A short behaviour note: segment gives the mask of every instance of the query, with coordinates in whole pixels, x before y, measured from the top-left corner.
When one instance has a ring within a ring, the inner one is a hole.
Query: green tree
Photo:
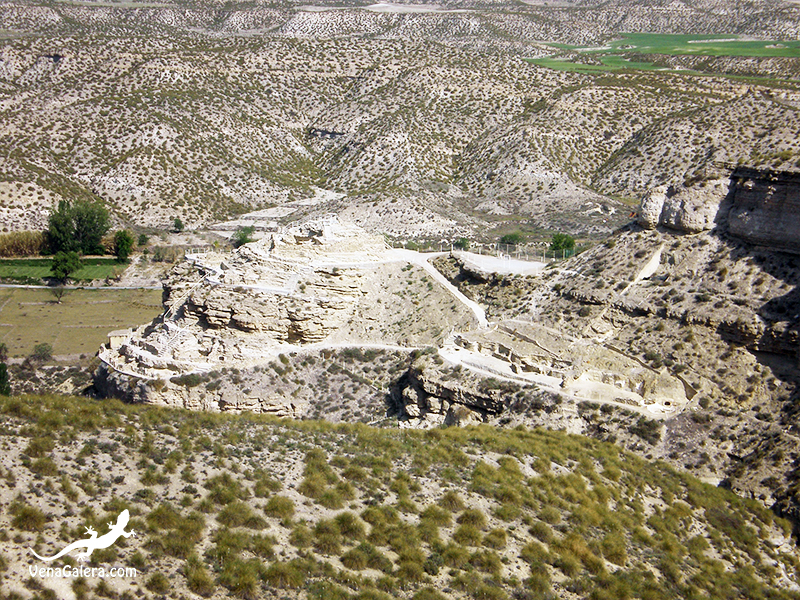
[[[143,233],[142,233],[138,236],[137,245],[137,246],[142,247],[147,246],[149,242],[149,239],[147,235]]]
[[[115,254],[118,262],[126,262],[133,248],[134,242],[133,234],[127,230],[121,230],[116,232],[114,238],[115,250]]]
[[[49,248],[53,253],[74,251],[84,254],[105,254],[102,244],[102,239],[109,228],[109,217],[107,209],[99,202],[79,201],[72,203],[63,199],[50,216],[48,222],[47,240]]]
[[[51,267],[51,271],[54,277],[62,282],[66,280],[72,273],[81,269],[82,263],[77,252],[73,251],[64,252],[64,250],[56,253],[53,259]]]
[[[8,356],[8,348],[5,342],[0,342],[0,362],[4,363],[7,362]]]
[[[55,299],[57,303],[61,304],[62,299],[66,292],[66,288],[62,285],[58,285],[49,289],[51,294]]]
[[[173,222],[173,230],[176,232],[182,232],[184,229],[184,225],[180,218],[176,216]]]
[[[524,237],[521,232],[513,232],[515,233],[504,234],[500,239],[500,243],[504,244],[515,245],[522,243],[524,241]]]
[[[51,344],[47,343],[38,343],[34,348],[33,352],[32,357],[38,361],[43,362],[49,360],[52,356],[53,349]]]
[[[11,391],[9,378],[7,366],[4,362],[0,362],[0,396],[11,396]]]
[[[458,249],[463,250],[468,250],[470,245],[469,240],[463,237],[453,242],[453,246]]]
[[[557,233],[552,236],[551,244],[549,250],[551,253],[562,253],[571,254],[575,247],[575,240],[570,235],[562,233]]]
[[[252,236],[255,230],[255,226],[238,227],[232,237],[232,241],[235,247],[237,248],[245,244],[252,242],[253,240]]]

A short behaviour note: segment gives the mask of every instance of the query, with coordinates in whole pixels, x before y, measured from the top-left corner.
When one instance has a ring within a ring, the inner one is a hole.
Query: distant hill
[[[623,222],[647,187],[685,180],[721,161],[787,168],[797,163],[797,68],[798,58],[743,58],[690,63],[691,69],[756,74],[761,80],[704,77],[659,70],[564,72],[526,63],[521,59],[559,52],[541,42],[599,44],[621,31],[645,31],[760,36],[765,39],[798,39],[798,7],[787,3],[646,2],[628,3],[444,3],[442,9],[350,6],[303,8],[293,5],[129,3],[123,6],[19,2],[0,6],[4,32],[0,41],[0,114],[3,123],[0,162],[0,216],[5,230],[42,228],[51,206],[62,198],[103,198],[121,223],[165,229],[177,215],[192,228],[236,214],[296,202],[290,216],[337,210],[363,225],[399,236],[472,235],[505,227],[604,235]],[[590,54],[573,53],[566,55],[592,61]]]

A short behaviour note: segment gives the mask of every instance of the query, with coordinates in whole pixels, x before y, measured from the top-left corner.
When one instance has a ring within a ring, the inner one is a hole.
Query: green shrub
[[[539,514],[539,518],[546,523],[552,524],[556,524],[560,522],[561,518],[561,513],[555,507],[547,506],[542,509]]]
[[[312,499],[319,499],[328,488],[328,483],[324,475],[320,473],[312,473],[305,476],[297,488],[298,492]]]
[[[182,521],[180,513],[174,506],[167,502],[163,502],[151,511],[146,518],[147,523],[151,530],[156,531],[163,529],[175,529],[179,527]]]
[[[38,458],[46,456],[55,448],[55,440],[51,437],[35,437],[30,440],[24,451],[24,453],[33,458]]]
[[[470,555],[469,564],[476,568],[479,571],[498,577],[502,570],[502,563],[499,556],[494,552],[490,550],[483,551],[478,551]]]
[[[544,521],[534,521],[531,525],[528,530],[531,535],[542,542],[549,544],[553,537],[551,528]]]
[[[394,574],[402,584],[422,582],[425,578],[425,573],[423,565],[418,562],[410,560],[401,560]]]
[[[257,559],[243,560],[239,558],[234,558],[225,562],[219,577],[219,583],[228,589],[232,593],[237,596],[247,599],[256,598],[260,589],[260,580],[264,572],[261,562]]]
[[[287,562],[275,562],[266,569],[263,576],[265,581],[272,586],[281,589],[296,589],[302,587],[305,583],[306,578],[302,569],[295,560]]]
[[[420,514],[420,519],[423,520],[429,521],[434,524],[441,527],[449,527],[452,523],[451,513],[437,505],[428,505]]]
[[[456,512],[464,509],[464,505],[463,501],[457,492],[449,490],[438,500],[438,505],[451,512]]]
[[[205,553],[206,557],[214,563],[216,569],[229,560],[240,555],[249,546],[250,540],[250,536],[242,531],[226,529],[223,528],[216,531],[212,538],[213,544]]]
[[[312,532],[305,523],[298,523],[293,528],[290,534],[289,539],[291,544],[298,548],[305,548],[311,546],[313,542],[313,536]]]
[[[554,544],[556,550],[560,556],[560,560],[565,566],[561,564],[556,564],[567,576],[572,576],[578,572],[576,571],[568,573],[567,570],[573,571],[575,566],[571,563],[575,558],[590,572],[595,575],[604,572],[605,568],[604,561],[595,555],[581,536],[575,533],[570,533],[565,538]]]
[[[37,459],[31,463],[30,468],[32,472],[42,476],[53,477],[57,476],[59,473],[59,469],[50,457],[43,457],[38,459]]]
[[[311,600],[352,600],[353,597],[341,586],[329,581],[318,581],[311,584],[308,591],[308,598]]]
[[[51,344],[47,343],[39,343],[34,346],[33,352],[31,356],[35,361],[40,362],[44,362],[49,360],[52,358],[53,348]]]
[[[338,527],[343,537],[352,540],[363,540],[365,537],[365,526],[358,516],[351,512],[343,512],[335,516],[334,520]]]
[[[354,600],[394,600],[394,598],[383,592],[373,589],[362,589],[354,598]]]
[[[459,516],[456,521],[462,525],[470,525],[476,528],[481,529],[485,528],[487,524],[486,518],[483,512],[479,509],[466,509]]]
[[[522,514],[522,510],[517,504],[505,503],[495,508],[494,513],[496,517],[504,521],[509,522],[516,520]]]
[[[412,598],[412,600],[446,600],[448,598],[435,589],[430,587],[425,587],[420,589],[416,592]]]
[[[12,502],[9,512],[13,515],[11,522],[13,527],[27,531],[42,531],[48,520],[47,516],[42,511],[35,507],[23,503],[19,501]]]
[[[468,524],[462,524],[457,527],[453,533],[453,540],[458,543],[463,545],[476,546],[480,545],[482,537],[480,532],[474,525]]]
[[[237,499],[246,500],[249,496],[248,490],[243,486],[241,482],[234,479],[229,473],[226,472],[210,478],[204,483],[204,487],[209,490],[208,498],[216,504],[229,504]]]
[[[489,548],[496,549],[500,549],[505,548],[507,541],[507,535],[504,529],[494,529],[484,536],[483,545]]]
[[[164,575],[162,573],[156,572],[149,577],[145,584],[146,588],[155,593],[164,594],[170,590],[172,586],[168,578]]]
[[[545,598],[552,597],[551,595],[552,587],[549,575],[546,569],[541,570],[532,571],[530,576],[525,582],[526,588],[538,598]],[[621,596],[618,598],[622,598],[625,596]]]
[[[601,547],[603,555],[608,561],[621,566],[625,566],[627,559],[627,547],[625,538],[620,532],[614,532],[604,537],[601,543]]]
[[[508,597],[499,584],[493,581],[484,581],[475,573],[463,573],[453,578],[452,583],[453,587],[469,594],[475,600],[507,600]]]
[[[381,571],[385,573],[391,573],[393,566],[391,560],[383,554],[383,553],[368,542],[361,542],[355,549],[365,554],[367,558],[367,567],[373,569]]]
[[[469,552],[462,546],[450,543],[442,553],[443,562],[447,566],[454,569],[462,569],[468,565],[469,561]]]
[[[359,571],[367,568],[368,564],[368,556],[364,551],[358,548],[353,548],[342,555],[340,560],[346,568]]]
[[[327,488],[317,496],[313,496],[321,506],[334,510],[341,509],[344,505],[344,499],[338,488]]]
[[[538,542],[532,541],[525,545],[520,551],[520,557],[530,565],[538,565],[550,562],[551,559],[550,554],[544,546]]]
[[[179,558],[186,558],[193,552],[195,544],[201,540],[205,525],[205,519],[200,513],[194,512],[184,518],[170,503],[162,503],[147,515],[146,520],[151,531],[157,532],[165,528],[169,532],[162,536],[152,538],[150,543],[151,551],[157,549],[169,555]]]
[[[249,549],[257,556],[264,559],[270,559],[274,558],[274,550],[273,548],[277,541],[272,536],[264,535],[253,535],[250,542]]]
[[[169,380],[173,383],[189,388],[195,387],[200,385],[203,381],[202,375],[191,373],[184,375],[173,377]]]
[[[184,569],[184,574],[187,581],[188,588],[193,592],[203,597],[209,597],[213,595],[216,585],[213,577],[209,571],[196,555],[192,555],[186,562]]]
[[[285,520],[291,519],[293,516],[295,511],[294,502],[290,498],[283,496],[273,496],[268,500],[264,506],[264,511],[268,516]]]
[[[261,529],[265,527],[266,523],[264,519],[253,512],[251,508],[246,504],[240,501],[235,501],[224,506],[219,512],[216,519],[219,523],[228,527],[245,527],[253,529]]]
[[[257,479],[254,486],[254,495],[258,497],[268,497],[271,493],[279,491],[282,486],[280,482],[262,473],[262,476]]]
[[[561,570],[566,577],[574,577],[581,571],[581,563],[574,555],[563,553],[556,556],[552,564],[557,568]]]
[[[316,525],[314,529],[314,548],[319,552],[328,555],[338,555],[342,552],[340,547],[343,540],[341,532],[337,523],[332,520],[320,520]]]
[[[126,262],[134,246],[134,241],[133,234],[127,230],[121,230],[114,233],[114,252],[119,262]]]
[[[429,544],[435,543],[440,540],[439,531],[439,526],[429,520],[421,519],[417,527],[418,534],[421,540]]]

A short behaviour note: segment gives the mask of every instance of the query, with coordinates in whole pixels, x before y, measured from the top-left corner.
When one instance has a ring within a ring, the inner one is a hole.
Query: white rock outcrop
[[[187,374],[197,375],[230,365],[246,367],[291,348],[325,341],[329,336],[350,322],[363,295],[364,264],[379,264],[388,252],[382,237],[368,234],[358,227],[341,223],[333,216],[303,223],[243,247],[231,254],[207,254],[177,265],[164,282],[165,313],[149,325],[138,328],[125,337],[102,349],[100,355],[109,370],[131,378],[166,382]],[[290,416],[296,412],[294,405],[271,398],[251,397],[244,393],[228,397],[218,394],[213,399],[201,401],[191,385],[169,385],[170,393],[154,393],[149,389],[139,396],[153,402],[225,410],[248,410]]]
[[[676,189],[671,187],[661,186],[650,190],[643,199],[640,207],[638,221],[644,227],[650,229],[660,226],[690,233],[696,233],[713,229],[718,224],[720,213],[730,192],[730,179],[718,179],[704,182],[698,185]]]

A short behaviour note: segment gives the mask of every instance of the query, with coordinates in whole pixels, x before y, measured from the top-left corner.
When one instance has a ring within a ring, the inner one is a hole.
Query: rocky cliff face
[[[469,308],[459,303],[423,269],[407,262],[404,254],[388,249],[383,239],[330,217],[305,222],[227,254],[205,254],[177,265],[164,282],[164,313],[151,324],[137,328],[128,338],[99,352],[105,366],[97,372],[96,386],[105,394],[137,402],[173,405],[192,409],[264,412],[288,417],[329,416],[318,412],[325,401],[306,385],[310,375],[292,379],[285,388],[265,366],[298,354],[320,355],[338,348],[360,346],[405,351],[440,342],[450,329],[466,329],[475,320]],[[243,384],[241,372],[250,373],[250,384]],[[286,371],[285,363],[272,370],[281,375]]]
[[[322,341],[348,321],[354,314],[357,299],[361,296],[360,273],[323,271],[314,273],[313,282],[306,284],[305,294],[283,296],[268,292],[245,288],[231,288],[224,286],[204,286],[191,291],[185,302],[184,309],[187,314],[205,323],[213,330],[236,329],[245,332],[257,332],[265,334],[275,342],[310,343]]]
[[[478,423],[500,414],[506,409],[506,390],[486,388],[486,382],[481,386],[480,380],[472,380],[465,374],[454,377],[451,371],[448,378],[442,370],[431,368],[424,368],[431,366],[418,364],[411,367],[398,383],[397,399],[402,415],[412,420],[420,419],[414,426],[450,425]]]
[[[639,213],[639,223],[649,229],[661,226],[676,230],[692,233],[714,229],[720,211],[724,210],[725,202],[730,190],[730,181],[723,179],[712,180],[699,186],[677,188],[662,186],[647,192],[642,202]]]
[[[731,207],[727,220],[729,233],[750,243],[800,255],[800,173],[775,172],[743,168],[738,168],[733,174],[735,185]]]
[[[696,233],[717,228],[750,244],[785,252],[800,253],[800,172],[775,171],[736,167],[729,179],[723,178],[704,181],[686,186],[655,187],[644,196],[640,207],[638,221],[644,228],[651,229],[661,226],[678,231]]]

